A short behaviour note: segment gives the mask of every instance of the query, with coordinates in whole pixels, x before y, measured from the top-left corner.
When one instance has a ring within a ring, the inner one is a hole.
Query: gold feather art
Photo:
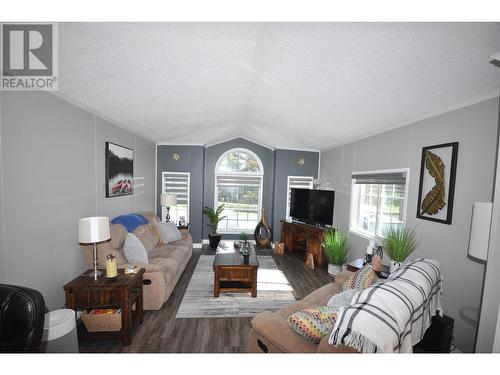
[[[426,195],[421,204],[422,213],[430,215],[435,215],[446,205],[445,198],[445,167],[443,162],[440,157],[429,151],[425,151],[425,165],[429,173],[435,179],[435,185]]]

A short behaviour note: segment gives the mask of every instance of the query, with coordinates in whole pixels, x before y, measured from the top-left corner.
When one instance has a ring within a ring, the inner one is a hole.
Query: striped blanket
[[[431,322],[431,318],[437,312],[442,316],[442,310],[440,300],[442,292],[442,279],[438,262],[430,259],[416,259],[402,266],[385,281],[381,281],[355,294],[349,306],[342,310],[338,318],[329,340],[329,344],[334,345],[342,344],[366,353],[385,352],[398,352],[411,353],[413,345],[420,341]]]

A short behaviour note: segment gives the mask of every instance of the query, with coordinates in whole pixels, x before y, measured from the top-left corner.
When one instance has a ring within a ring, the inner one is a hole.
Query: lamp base
[[[96,269],[95,270],[91,270],[87,275],[88,277],[93,279],[96,280],[101,277],[103,276],[103,272],[100,271]]]

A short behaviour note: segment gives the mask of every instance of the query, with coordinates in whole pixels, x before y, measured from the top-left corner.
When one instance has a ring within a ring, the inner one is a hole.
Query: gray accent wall
[[[318,178],[319,158],[319,152],[312,152],[292,150],[279,149],[275,151],[275,175],[274,179],[275,183],[273,197],[273,208],[274,218],[273,222],[274,240],[279,240],[280,236],[280,221],[286,217],[286,212],[288,176],[311,176],[314,178]],[[299,164],[299,159],[304,159],[304,165]]]
[[[2,203],[5,220],[5,231],[2,235],[2,240],[5,245],[4,258],[7,271],[6,282],[38,289],[43,295],[49,309],[61,308],[64,304],[63,285],[85,270],[83,253],[78,243],[78,221],[81,217],[103,215],[111,217],[135,211],[154,210],[154,165],[155,145],[150,142],[48,93],[38,92],[3,92],[1,104],[1,175],[3,186]],[[134,175],[136,183],[141,182],[134,195],[116,198],[105,198],[104,179],[104,141],[111,141],[134,149]]]
[[[161,215],[161,206],[159,197],[162,191],[162,172],[190,172],[190,210],[189,214],[190,230],[194,243],[202,243],[202,217],[203,201],[204,179],[204,162],[205,148],[202,146],[183,146],[157,145],[157,186],[158,198],[156,202],[156,209],[158,214]],[[173,159],[174,152],[180,155],[180,160]]]
[[[445,313],[455,319],[454,335],[456,347],[465,352],[473,352],[476,333],[476,329],[459,316],[459,310],[465,306],[479,307],[483,285],[484,265],[468,258],[467,254],[473,201],[491,201],[492,197],[498,136],[499,100],[496,98],[456,110],[330,150],[321,153],[321,179],[323,184],[329,183],[336,190],[335,217],[335,225],[346,230],[349,226],[351,183],[352,172],[401,168],[410,168],[407,214],[407,225],[415,225],[420,245],[413,257],[429,257],[439,261],[444,279],[443,307]],[[416,218],[417,200],[422,147],[455,141],[459,142],[458,160],[452,225],[441,224]],[[352,233],[349,246],[350,251],[349,258],[354,259],[364,255],[368,240]]]
[[[204,178],[205,182],[204,201],[204,206],[214,207],[215,170],[216,162],[223,153],[234,148],[245,148],[255,153],[260,158],[264,168],[263,187],[263,208],[265,209],[268,222],[273,222],[273,213],[272,209],[273,205],[274,163],[274,151],[262,146],[242,138],[237,138],[226,142],[211,146],[206,148],[205,153],[205,159]],[[207,219],[203,216],[203,238],[208,239],[209,229],[206,224],[208,223]],[[225,234],[222,238],[235,239],[239,237],[238,235],[231,235]]]

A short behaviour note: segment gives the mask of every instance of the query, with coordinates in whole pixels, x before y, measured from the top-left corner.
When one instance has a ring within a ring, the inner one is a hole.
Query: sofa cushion
[[[366,288],[378,281],[378,277],[373,270],[371,265],[367,264],[362,268],[355,272],[342,286],[342,291],[350,289],[354,289],[361,290]]]
[[[152,258],[154,259],[149,259],[149,263],[158,266],[162,272],[166,281],[167,285],[173,283],[176,277],[178,272],[182,272],[181,268],[180,270],[181,263],[175,259],[171,258]]]
[[[154,225],[159,235],[160,239],[163,244],[166,244],[182,239],[182,235],[176,226],[173,222],[163,223],[159,222],[155,222]]]
[[[138,239],[139,239],[144,246],[146,250],[148,253],[155,248],[158,243],[157,238],[155,234],[151,232],[151,228],[147,225],[143,225],[135,229],[133,233]]]
[[[332,330],[335,324],[339,310],[336,308],[324,306],[319,306],[301,310],[293,314],[287,319],[290,326],[295,332],[303,337],[307,340],[317,344]]]
[[[148,264],[148,256],[145,248],[141,241],[132,233],[128,233],[125,241],[124,248],[124,253],[128,263],[141,263]]]

